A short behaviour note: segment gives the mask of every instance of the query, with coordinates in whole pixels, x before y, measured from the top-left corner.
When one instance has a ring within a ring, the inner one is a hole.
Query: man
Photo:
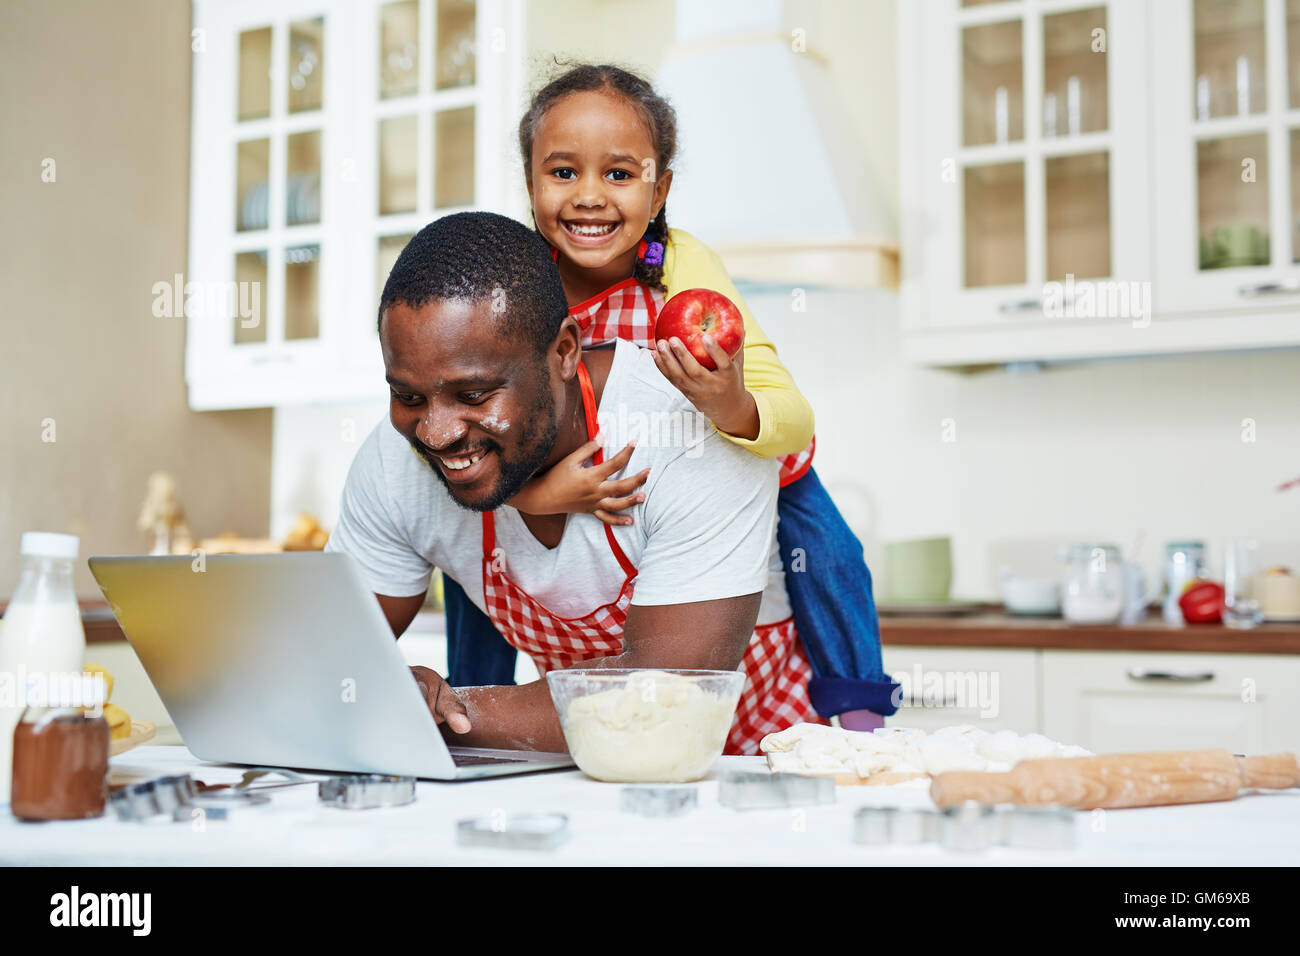
[[[403,250],[381,294],[378,326],[391,396],[389,421],[380,423],[359,450],[344,489],[338,526],[327,547],[357,558],[395,634],[400,636],[421,606],[434,566],[460,583],[511,643],[531,656],[539,667],[744,668],[748,678],[726,747],[729,753],[756,753],[762,735],[816,717],[808,698],[809,664],[790,617],[776,541],[777,466],[720,438],[655,367],[651,354],[627,343],[584,353],[548,248],[538,235],[510,219],[484,212],[446,216],[425,227]],[[436,721],[461,745],[563,751],[565,739],[544,679],[526,685],[450,688],[434,671],[413,667]],[[609,426],[599,439],[607,450],[639,437],[637,448],[616,460],[629,474],[651,469],[630,526],[609,527],[590,515],[527,515],[506,504],[529,478],[571,454],[597,434],[598,418]],[[630,423],[659,424],[640,435],[620,434]]]

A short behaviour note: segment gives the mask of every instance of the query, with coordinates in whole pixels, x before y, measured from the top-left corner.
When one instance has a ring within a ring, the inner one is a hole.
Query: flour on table
[[[877,773],[935,774],[953,770],[967,770],[997,772],[1009,770],[1022,759],[1088,756],[1092,753],[1080,747],[1060,744],[1040,734],[1018,735],[1011,731],[988,732],[967,724],[946,727],[932,733],[912,728],[881,728],[871,732],[854,731],[818,724],[802,723],[765,737],[759,745],[774,770],[788,772],[854,773],[862,778]]]

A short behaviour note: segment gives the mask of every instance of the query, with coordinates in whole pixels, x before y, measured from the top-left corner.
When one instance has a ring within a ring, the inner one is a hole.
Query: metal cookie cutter
[[[624,787],[620,794],[620,809],[626,812],[636,813],[648,817],[666,817],[679,816],[698,806],[697,788],[693,787]]]
[[[862,807],[854,814],[855,842],[870,845],[880,845],[890,843],[914,844],[938,840],[941,830],[941,817],[932,810],[888,807]]]
[[[995,810],[972,799],[942,810],[941,841],[944,848],[961,851],[976,851],[988,849],[998,838]]]
[[[110,794],[109,801],[119,820],[141,822],[163,814],[172,814],[176,808],[183,806],[197,794],[196,783],[189,774],[165,776],[142,782],[125,785]]]
[[[836,798],[834,778],[784,773],[731,772],[723,775],[719,782],[719,803],[737,810],[787,808],[834,803]]]
[[[1076,844],[1075,813],[1073,809],[1056,805],[1038,805],[1040,806],[1011,807],[1001,810],[999,842],[1004,846],[1035,850],[1073,850]]]
[[[499,812],[486,817],[461,820],[457,822],[457,841],[463,846],[486,846],[507,849],[552,850],[569,839],[568,816],[560,813],[533,813],[509,814]]]
[[[416,798],[416,779],[412,777],[377,774],[358,774],[332,777],[319,783],[318,794],[319,801],[324,805],[347,809],[367,809],[402,806],[414,802]]]
[[[199,793],[184,804],[175,808],[171,816],[175,822],[192,822],[196,810],[202,811],[204,819],[215,821],[224,821],[248,809],[269,805],[271,801],[268,796],[236,790],[226,790],[210,793]]]

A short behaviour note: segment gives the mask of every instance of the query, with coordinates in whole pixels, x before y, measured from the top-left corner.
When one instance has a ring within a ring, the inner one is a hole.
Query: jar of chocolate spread
[[[30,707],[14,729],[11,795],[11,810],[14,816],[26,820],[66,820],[98,817],[105,813],[110,735],[107,721],[102,717],[84,716],[78,709],[36,714]]]

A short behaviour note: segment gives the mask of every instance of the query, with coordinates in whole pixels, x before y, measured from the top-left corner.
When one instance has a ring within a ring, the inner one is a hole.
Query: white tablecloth
[[[699,788],[699,807],[678,818],[650,819],[619,810],[620,785],[595,782],[575,770],[454,783],[420,782],[415,804],[391,809],[349,811],[319,806],[314,785],[271,791],[272,805],[225,822],[207,821],[200,831],[190,822],[125,823],[109,814],[93,821],[23,824],[5,813],[0,820],[0,864],[157,865],[342,864],[351,865],[631,864],[912,865],[1300,865],[1300,790],[1251,792],[1230,802],[1076,814],[1078,847],[1072,852],[1035,852],[999,847],[976,853],[949,852],[936,845],[873,847],[853,843],[853,811],[863,805],[930,807],[925,786],[838,787],[836,804],[792,810],[737,811],[718,805],[716,775],[725,769],[765,769],[762,758],[723,757]],[[456,820],[490,816],[497,811],[560,811],[569,815],[571,839],[554,851],[526,851],[460,846],[456,841]],[[199,762],[182,746],[143,746],[112,759],[114,783],[186,771],[209,783],[238,780],[244,768]]]

